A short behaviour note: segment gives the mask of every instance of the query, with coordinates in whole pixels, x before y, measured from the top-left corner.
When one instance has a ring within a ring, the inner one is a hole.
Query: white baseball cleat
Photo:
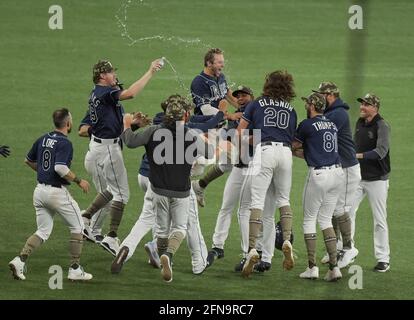
[[[83,221],[84,225],[83,234],[86,239],[90,241],[95,242],[95,238],[92,233],[92,229],[90,227],[90,219],[87,218],[82,216]],[[84,210],[82,210],[81,213],[82,214],[86,211]]]
[[[158,268],[158,270],[161,266],[160,262],[160,258],[158,254],[157,247],[156,242],[155,244],[152,240],[144,245],[144,248],[147,253],[149,257],[149,264],[153,266],[154,268]]]
[[[254,249],[251,249],[247,256],[241,272],[243,277],[248,278],[253,271],[254,267],[255,264],[259,262],[260,258],[260,257],[256,249],[252,248]]]
[[[25,266],[25,262],[21,261],[21,258],[18,256],[17,255],[14,259],[9,262],[9,267],[12,272],[14,279],[19,280],[25,280],[26,278],[24,274],[26,270]]]
[[[119,237],[115,237],[105,236],[101,243],[100,244],[103,248],[109,252],[114,256],[115,256],[118,254],[119,250],[120,242],[118,238]]]
[[[196,195],[196,197],[198,204],[202,207],[206,206],[205,205],[204,190],[204,188],[200,187],[199,182],[199,180],[196,180],[192,181],[192,187]]]
[[[161,268],[161,274],[165,282],[171,282],[173,279],[173,274],[170,257],[166,254],[162,254],[160,258]]]
[[[329,255],[330,254],[326,253],[321,260],[322,265],[323,264],[325,264],[329,263]]]
[[[338,267],[341,269],[346,267],[354,261],[359,252],[355,247],[350,248],[352,249],[343,249],[340,256],[338,260]]]
[[[332,269],[333,270],[328,270],[327,274],[325,275],[324,280],[328,281],[329,282],[333,282],[338,280],[342,278],[342,275],[339,268],[337,266]]]
[[[82,266],[79,265],[78,268],[74,269],[71,267],[69,268],[68,275],[68,279],[72,281],[87,281],[92,279],[93,278],[92,274],[85,272],[84,271],[82,267]]]
[[[282,246],[282,251],[284,255],[283,264],[283,268],[287,270],[291,270],[294,266],[293,248],[292,247],[291,243],[289,240],[285,240]]]
[[[313,266],[312,268],[307,267],[307,268],[304,272],[299,275],[300,278],[305,279],[312,279],[310,280],[318,279],[319,277],[319,269],[317,266]]]

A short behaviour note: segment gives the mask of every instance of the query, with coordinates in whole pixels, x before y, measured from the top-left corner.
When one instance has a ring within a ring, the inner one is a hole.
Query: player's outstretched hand
[[[133,115],[130,113],[125,113],[123,119],[124,129],[130,128],[131,126],[131,124],[133,120]]]
[[[150,68],[150,70],[153,74],[154,73],[160,70],[163,66],[163,62],[161,58],[159,59],[155,59],[157,60],[152,61]]]
[[[87,180],[81,179],[81,180],[78,185],[82,189],[84,193],[88,193],[89,191],[90,186]]]
[[[146,127],[152,123],[152,119],[147,115],[141,112],[137,112],[133,113],[133,119],[131,124],[134,125],[138,126],[140,128]]]
[[[4,157],[8,157],[10,155],[10,151],[9,146],[3,145],[1,146],[0,147],[0,154]]]

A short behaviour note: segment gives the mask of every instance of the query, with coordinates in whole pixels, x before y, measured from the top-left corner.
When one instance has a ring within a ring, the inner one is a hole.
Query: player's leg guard
[[[255,208],[251,209],[250,210],[249,231],[249,251],[254,248],[255,248],[256,244],[256,240],[260,232],[262,225],[262,210],[260,209],[253,209]]]
[[[336,236],[337,239],[340,239],[341,235],[340,227],[339,224],[338,217],[334,216],[332,218],[332,223]]]
[[[283,235],[283,240],[290,240],[292,231],[292,220],[293,214],[290,206],[279,207],[280,215],[280,219]]]
[[[21,261],[24,262],[27,260],[28,256],[30,256],[43,242],[43,241],[38,235],[34,234],[27,239],[27,240],[20,254]]]
[[[309,234],[304,234],[304,237],[307,250],[308,258],[308,264],[309,268],[314,268],[312,267],[316,266],[316,246],[317,234],[315,233],[311,233]]]
[[[185,237],[185,232],[181,231],[173,231],[168,240],[168,247],[166,251],[171,254],[174,255],[180,246],[182,241]]]
[[[206,173],[205,174],[199,181],[199,183],[200,187],[205,188],[206,188],[208,184],[219,177],[223,175],[223,171],[220,170],[219,165],[220,164],[214,164],[208,168]]]
[[[325,245],[329,256],[329,267],[331,271],[336,265],[337,267],[337,258],[336,237],[335,232],[333,228],[330,227],[323,230],[322,231],[324,238]]]
[[[343,245],[343,249],[351,249],[352,247],[352,241],[351,224],[351,220],[348,212],[345,212],[344,214],[336,218],[338,222],[339,227],[342,238]]]
[[[82,216],[86,218],[91,219],[94,214],[99,210],[101,209],[108,203],[112,200],[113,196],[108,190],[105,190],[105,191],[98,193],[94,200],[93,201],[90,205],[85,211],[82,215]]]
[[[163,238],[158,236],[157,240],[157,244],[158,254],[160,256],[167,252],[169,241],[169,239],[167,238]]]
[[[69,249],[71,257],[71,266],[74,265],[79,265],[80,261],[80,256],[82,251],[83,241],[83,235],[80,233],[71,233],[71,236],[69,244]]]
[[[115,237],[117,236],[117,232],[122,218],[125,205],[124,203],[117,201],[112,201],[110,208],[111,221],[110,222],[110,231],[107,236]]]

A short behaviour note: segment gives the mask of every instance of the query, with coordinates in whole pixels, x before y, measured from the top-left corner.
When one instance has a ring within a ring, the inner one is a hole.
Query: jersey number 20
[[[269,127],[277,127],[281,129],[285,129],[287,128],[289,124],[290,116],[289,112],[286,110],[282,110],[276,111],[276,110],[272,108],[268,108],[263,112],[265,113],[264,120],[264,126]]]

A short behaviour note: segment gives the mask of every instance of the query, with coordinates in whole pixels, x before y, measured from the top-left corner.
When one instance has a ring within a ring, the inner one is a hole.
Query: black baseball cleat
[[[246,261],[246,258],[242,258],[242,260],[237,264],[236,265],[234,269],[235,272],[241,272],[243,269],[243,267]]]
[[[260,262],[254,265],[254,271],[259,272],[264,272],[270,270],[271,266],[271,263],[266,262],[262,261],[260,261]]]
[[[390,264],[385,262],[378,262],[376,266],[374,267],[374,271],[383,273],[388,271],[390,268]]]
[[[214,247],[213,249],[208,252],[207,261],[207,267],[211,266],[214,262],[215,259],[219,259],[224,258],[224,250],[219,248]]]
[[[218,247],[213,247],[211,251],[215,251],[217,258],[218,259],[224,258],[224,249],[216,248]]]
[[[111,266],[111,272],[112,274],[116,274],[120,273],[123,265],[127,257],[129,252],[129,248],[125,246],[123,246],[119,251],[113,262]]]

